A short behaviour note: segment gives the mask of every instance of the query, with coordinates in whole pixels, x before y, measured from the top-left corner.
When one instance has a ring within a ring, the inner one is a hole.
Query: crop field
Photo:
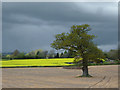
[[[73,62],[74,58],[56,58],[54,59],[22,59],[8,60],[4,60],[0,61],[1,64],[2,62],[2,65],[0,67],[21,67],[26,66],[30,67],[37,66],[69,66],[74,64],[70,64],[68,63]]]
[[[89,73],[94,77],[88,78],[89,77],[83,78],[77,78],[75,77],[82,74],[82,70],[80,69],[65,69],[61,67],[48,67],[36,68],[38,67],[30,68],[8,68],[10,69],[4,68],[2,70],[2,87],[4,88],[52,88],[50,89],[55,88],[92,88],[89,90],[95,89],[93,88],[105,88],[105,90],[118,90],[117,87],[118,89],[118,65],[105,65],[101,66],[89,66]],[[74,90],[78,90],[80,89],[76,89]],[[115,88],[117,89],[113,89],[114,88]],[[24,90],[26,89],[22,89]],[[63,89],[65,90],[67,89]],[[101,89],[97,89],[99,90]]]

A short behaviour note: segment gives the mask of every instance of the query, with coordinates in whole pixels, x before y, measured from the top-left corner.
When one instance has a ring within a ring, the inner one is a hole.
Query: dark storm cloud
[[[25,2],[23,3],[3,3],[3,14],[6,16],[3,16],[3,19],[8,22],[15,23],[20,23],[20,21],[16,21],[13,17],[19,15],[17,16],[23,15],[31,17],[36,17],[34,18],[40,19],[40,18],[44,20],[51,21],[56,21],[73,22],[81,22],[79,21],[83,22],[84,20],[84,22],[88,21],[93,22],[108,22],[112,20],[112,21],[116,21],[115,20],[116,17],[112,17],[111,19],[111,15],[107,16],[102,16],[102,11],[103,11],[102,9],[106,7],[100,7],[96,9],[96,13],[90,13],[85,11],[82,7],[83,5],[85,6],[88,4],[84,3],[79,3],[79,9],[75,3],[67,3],[69,2],[65,3],[41,3],[43,2],[39,3],[27,3],[29,2],[25,3]],[[91,4],[98,4],[99,6],[103,4],[101,3],[88,3]],[[24,22],[26,21],[22,22],[23,24],[27,22]],[[11,18],[9,17],[14,16]],[[87,8],[88,10],[90,9],[88,8]]]
[[[6,2],[8,3],[3,3],[3,13],[2,11],[3,17],[3,51],[8,51],[13,50],[18,48],[19,49],[23,51],[27,50],[28,51],[35,49],[41,48],[44,49],[50,49],[50,43],[54,40],[54,36],[55,34],[68,31],[72,25],[77,24],[83,24],[85,23],[90,24],[93,30],[91,32],[99,37],[95,39],[95,43],[99,45],[113,45],[117,43],[117,12],[115,12],[117,7],[115,3],[66,3],[51,3],[53,2],[47,3],[41,3],[43,2],[35,3],[24,3],[10,3]]]

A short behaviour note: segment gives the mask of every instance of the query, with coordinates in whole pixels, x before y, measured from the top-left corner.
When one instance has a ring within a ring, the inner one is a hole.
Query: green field
[[[68,62],[73,62],[74,58],[56,58],[58,59],[54,58],[56,59],[22,59],[8,60],[4,60],[0,61],[1,64],[2,62],[2,65],[0,67],[22,67],[26,66],[30,67],[37,66],[65,66],[74,65],[72,64],[68,64]]]

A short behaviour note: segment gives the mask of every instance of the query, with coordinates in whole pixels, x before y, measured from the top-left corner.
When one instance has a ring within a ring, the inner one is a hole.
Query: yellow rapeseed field
[[[28,66],[32,66],[30,67],[35,66],[67,66],[72,65],[74,64],[69,64],[69,62],[73,62],[74,58],[55,58],[53,59],[22,59],[8,60],[4,60],[0,61],[1,64],[2,62],[2,65],[0,67],[17,67]]]

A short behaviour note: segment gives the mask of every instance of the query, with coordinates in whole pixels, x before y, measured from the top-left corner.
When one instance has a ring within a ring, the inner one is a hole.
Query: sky
[[[12,52],[16,49],[17,49],[22,52],[29,52],[33,50],[40,49],[47,50],[51,50],[50,44],[55,40],[55,35],[64,32],[69,32],[71,26],[74,25],[89,24],[92,29],[90,33],[95,35],[98,37],[94,39],[94,43],[97,44],[98,47],[104,51],[108,51],[111,49],[116,49],[118,44],[118,3],[112,2],[84,2],[3,2],[2,5],[2,51],[5,52]]]

